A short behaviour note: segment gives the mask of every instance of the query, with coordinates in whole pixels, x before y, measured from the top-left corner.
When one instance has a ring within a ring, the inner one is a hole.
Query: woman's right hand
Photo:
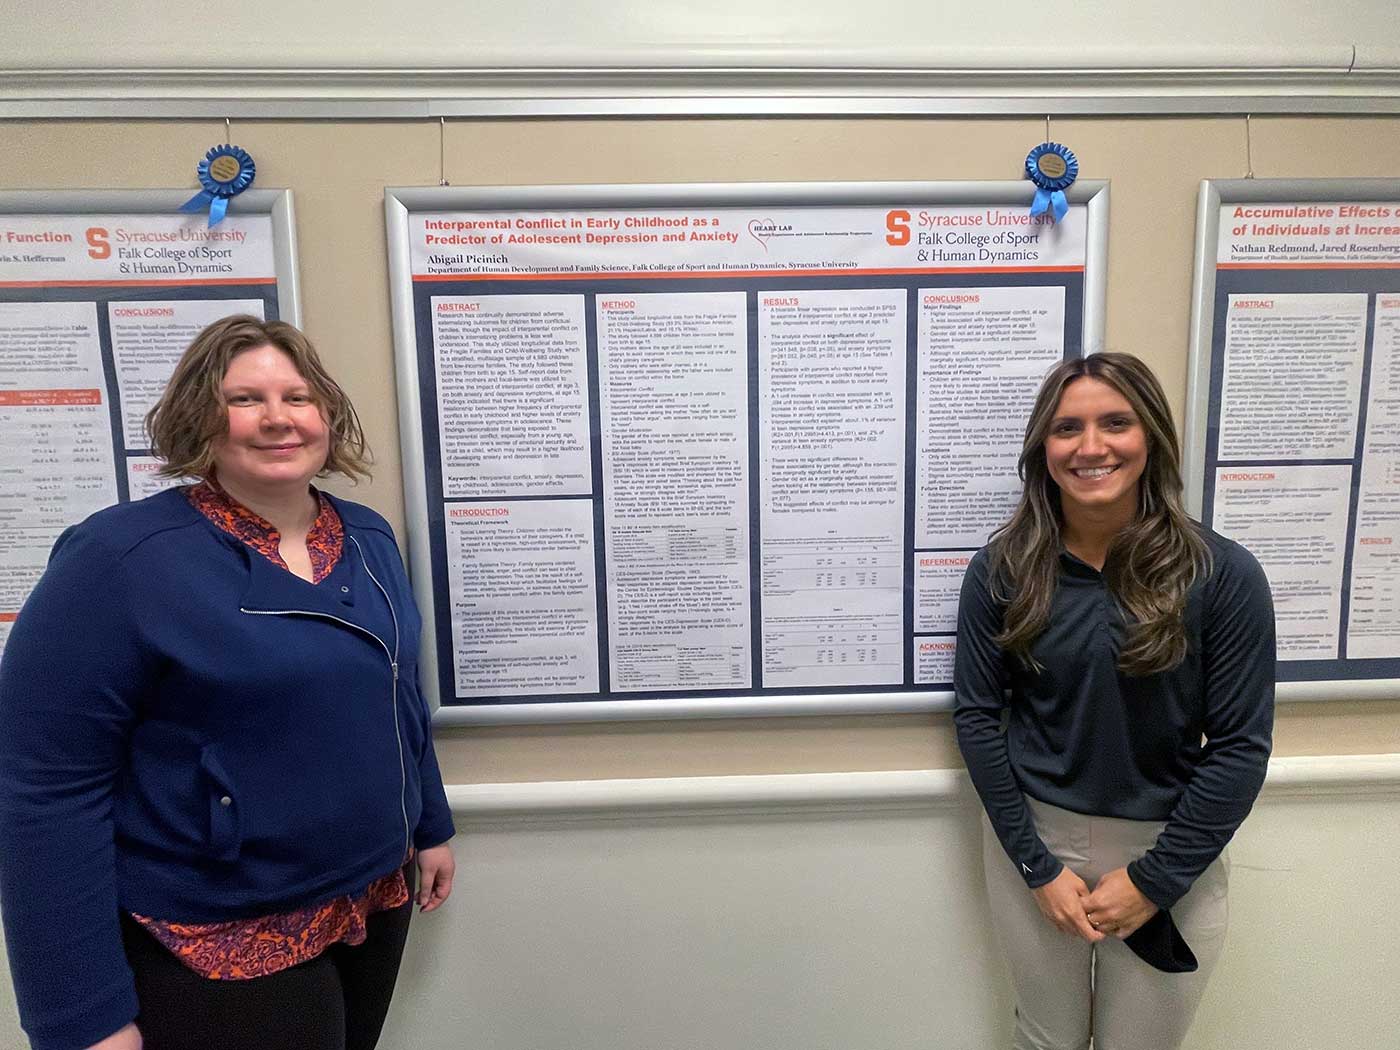
[[[1061,931],[1072,936],[1078,936],[1091,943],[1102,940],[1105,935],[1092,927],[1089,923],[1083,901],[1090,895],[1090,890],[1086,883],[1066,866],[1053,880],[1031,891],[1043,915]]]
[[[88,1050],[142,1050],[143,1040],[136,1025],[133,1021],[116,1032],[88,1048]]]

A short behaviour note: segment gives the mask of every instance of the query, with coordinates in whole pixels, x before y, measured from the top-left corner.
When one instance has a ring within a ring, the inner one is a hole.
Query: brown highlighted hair
[[[327,372],[310,340],[297,328],[282,321],[265,321],[248,314],[228,316],[203,328],[178,362],[163,394],[147,415],[144,423],[152,453],[165,461],[158,474],[171,479],[186,476],[209,477],[213,467],[213,443],[227,433],[229,422],[221,384],[233,359],[242,353],[270,345],[286,354],[307,384],[329,430],[328,458],[318,477],[337,472],[355,480],[369,477],[370,455],[358,417],[347,395]]]
[[[1101,353],[1062,362],[1045,377],[1027,424],[1018,469],[1024,489],[1010,521],[993,534],[989,547],[992,593],[1005,607],[1000,645],[1030,667],[1037,667],[1029,649],[1045,628],[1058,580],[1063,518],[1059,487],[1049,475],[1044,444],[1066,387],[1085,376],[1107,383],[1127,400],[1144,429],[1147,442],[1147,463],[1139,483],[1137,516],[1112,541],[1104,567],[1106,582],[1128,622],[1128,636],[1117,665],[1124,674],[1141,676],[1167,670],[1179,664],[1188,652],[1184,616],[1189,587],[1210,568],[1209,553],[1196,525],[1187,517],[1182,500],[1181,454],[1168,403],[1157,378],[1140,359],[1125,353]]]

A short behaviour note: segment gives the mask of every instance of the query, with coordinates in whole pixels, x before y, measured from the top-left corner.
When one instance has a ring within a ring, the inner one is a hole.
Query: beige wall
[[[453,121],[446,127],[446,178],[454,185],[620,182],[1015,179],[1027,149],[1045,136],[1041,119],[753,119]],[[254,153],[260,186],[295,190],[305,325],[354,399],[377,455],[376,480],[352,493],[385,513],[400,530],[404,521],[398,453],[382,206],[385,185],[436,185],[440,179],[438,122],[248,122],[234,123],[232,140]],[[474,782],[948,767],[959,764],[946,715],[760,719],[459,729],[439,733],[439,752],[448,781]],[[1184,403],[1195,207],[1199,180],[1246,174],[1245,118],[1057,118],[1050,133],[1077,151],[1083,177],[1112,180],[1107,348],[1135,351],[1157,369],[1180,415]],[[0,122],[0,189],[193,187],[193,164],[209,145],[226,140],[222,121],[64,122]],[[1400,118],[1277,116],[1252,120],[1253,172],[1258,177],[1400,176]],[[1277,754],[1400,753],[1400,702],[1285,704],[1278,715]]]

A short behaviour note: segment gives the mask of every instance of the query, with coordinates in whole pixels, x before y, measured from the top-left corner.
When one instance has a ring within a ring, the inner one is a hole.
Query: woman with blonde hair
[[[1016,1049],[1073,1048],[1167,1050],[1180,1046],[1224,939],[1227,877],[1222,850],[1249,811],[1264,778],[1271,741],[1275,651],[1271,600],[1264,573],[1247,550],[1190,520],[1183,509],[1179,447],[1165,395],[1147,366],[1128,354],[1104,353],[1060,363],[1044,380],[1028,422],[1019,467],[1024,489],[1011,519],[972,560],[963,583],[955,671],[955,720],[960,747],[986,812],[984,866],[995,930],[1011,969],[1016,998]]]
[[[35,1050],[371,1050],[378,1038],[396,978],[411,912],[413,867],[422,911],[438,908],[452,890],[452,828],[416,667],[420,623],[391,528],[376,512],[311,487],[319,475],[367,476],[367,452],[356,414],[304,335],[291,325],[240,314],[207,326],[185,353],[146,424],[165,477],[201,480],[99,512],[60,536],[46,571],[15,622],[0,671],[0,896],[21,1021]]]

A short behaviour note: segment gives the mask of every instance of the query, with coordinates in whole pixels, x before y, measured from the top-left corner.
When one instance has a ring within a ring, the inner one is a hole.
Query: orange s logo
[[[108,240],[108,232],[105,228],[91,227],[86,230],[86,240],[89,246],[88,253],[93,260],[105,260],[111,256],[111,249]]]
[[[886,220],[886,225],[889,232],[886,237],[887,244],[894,246],[903,246],[910,243],[910,229],[909,225],[911,218],[909,211],[899,209],[887,211]]]

